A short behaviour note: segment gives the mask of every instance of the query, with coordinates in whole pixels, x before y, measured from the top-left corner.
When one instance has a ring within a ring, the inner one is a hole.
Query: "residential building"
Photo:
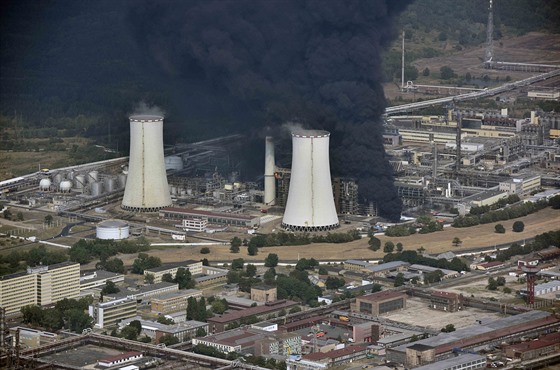
[[[79,298],[80,286],[79,282],[80,274],[80,264],[71,262],[64,262],[58,264],[28,268],[26,272],[20,272],[13,274],[5,275],[0,277],[0,306],[5,308],[7,315],[15,314],[20,312],[21,307],[34,304],[43,305],[53,304],[65,298],[74,299]]]
[[[107,302],[100,302],[89,306],[89,314],[94,320],[94,326],[97,328],[103,328],[117,325],[118,322],[125,319],[136,316],[137,312],[137,304],[136,300],[127,297]]]
[[[406,308],[406,294],[395,291],[383,291],[358,297],[357,296],[355,303],[351,304],[351,311],[354,312],[364,313],[368,315],[375,316],[383,314],[392,311],[404,309]]]

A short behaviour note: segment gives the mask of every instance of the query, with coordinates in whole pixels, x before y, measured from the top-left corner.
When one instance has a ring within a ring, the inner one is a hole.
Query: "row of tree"
[[[537,202],[526,202],[521,204],[517,204],[509,207],[493,211],[489,211],[482,214],[477,214],[457,217],[451,225],[456,228],[475,226],[481,224],[491,223],[521,217],[538,211],[545,208],[549,205],[549,202],[545,200],[541,200]]]
[[[84,329],[93,327],[93,319],[85,312],[92,301],[92,297],[86,297],[78,300],[66,298],[56,303],[54,307],[50,308],[44,308],[38,305],[28,305],[21,308],[21,312],[23,316],[22,321],[32,326],[38,326],[43,327],[50,331],[57,331],[64,328],[77,333],[81,333]]]

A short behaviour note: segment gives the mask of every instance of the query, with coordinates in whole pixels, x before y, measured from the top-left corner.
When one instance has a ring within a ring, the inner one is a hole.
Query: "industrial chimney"
[[[339,227],[339,222],[335,206],[330,174],[329,153],[329,139],[330,133],[325,131],[303,130],[292,133],[292,142],[293,146],[291,176],[287,202],[282,227],[288,230],[304,232],[325,231]]]
[[[274,146],[273,137],[267,136],[265,140],[265,161],[264,184],[264,205],[274,205],[276,196],[276,182],[274,173],[275,171],[275,150]]]
[[[165,167],[163,145],[163,117],[152,115],[135,115],[130,117],[130,153],[128,175],[122,205],[122,209],[138,212],[155,212],[172,204],[167,179]]]

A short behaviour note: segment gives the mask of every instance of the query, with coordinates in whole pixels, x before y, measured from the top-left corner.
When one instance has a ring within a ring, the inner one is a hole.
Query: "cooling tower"
[[[276,182],[274,174],[275,170],[275,162],[274,143],[272,137],[267,136],[265,140],[265,162],[264,185],[264,205],[274,205],[276,196]]]
[[[331,183],[329,157],[329,139],[330,133],[325,131],[318,131],[306,130],[292,133],[292,142],[293,146],[291,176],[287,201],[282,227],[288,230],[295,231],[308,232],[332,230],[338,227],[339,223],[334,201],[333,192]]]
[[[130,117],[130,153],[128,173],[122,205],[122,209],[138,212],[155,212],[172,204],[167,181],[164,158],[163,143],[163,117],[150,115],[136,115]]]

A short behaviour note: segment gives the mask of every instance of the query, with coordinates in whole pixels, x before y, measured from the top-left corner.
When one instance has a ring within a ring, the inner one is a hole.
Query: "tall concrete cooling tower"
[[[304,130],[291,133],[293,146],[291,176],[287,202],[282,227],[288,230],[304,232],[325,231],[339,227],[339,222],[335,206],[331,182],[329,158],[329,139],[330,133],[325,131]]]
[[[164,207],[170,206],[172,202],[170,196],[165,167],[163,145],[163,117],[151,115],[135,115],[130,117],[130,153],[128,175],[122,205],[122,209],[138,212],[155,212]]]

